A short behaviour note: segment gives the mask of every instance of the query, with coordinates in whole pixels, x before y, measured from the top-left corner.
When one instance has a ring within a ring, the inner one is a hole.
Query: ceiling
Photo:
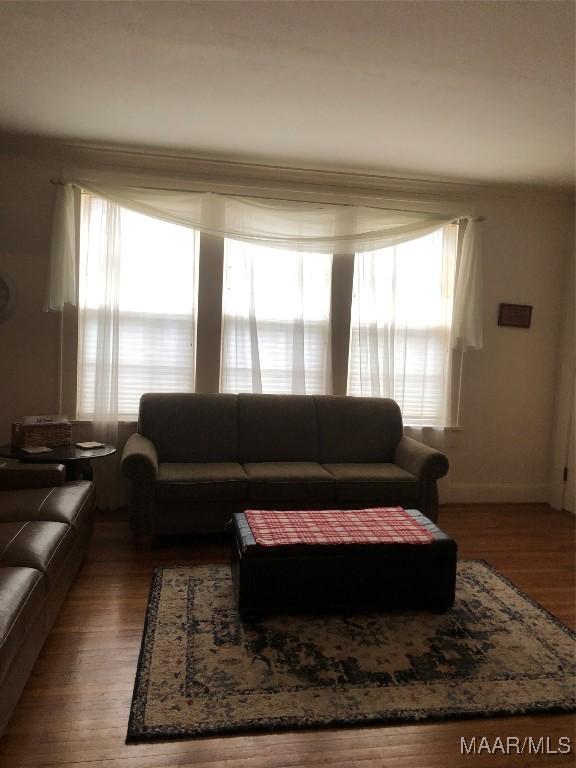
[[[206,157],[464,181],[572,185],[574,178],[574,3],[557,1],[491,2],[456,0],[298,2],[281,0],[212,2],[0,2],[0,132],[65,140],[153,148]]]

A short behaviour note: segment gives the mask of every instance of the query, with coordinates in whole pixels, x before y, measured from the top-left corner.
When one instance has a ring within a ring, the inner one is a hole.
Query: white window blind
[[[224,392],[240,392],[310,394],[330,391],[329,350],[330,287],[332,255],[301,253],[253,245],[226,238],[225,242],[221,379],[220,389]]]
[[[399,403],[405,424],[417,426],[445,426],[449,424],[450,378],[450,329],[452,318],[454,281],[457,247],[457,225],[448,225],[434,233],[397,246],[356,255],[353,288],[348,392],[352,395],[364,396],[391,397]]]
[[[79,344],[77,410],[79,419],[103,420],[104,416],[121,419],[132,419],[137,415],[140,396],[145,392],[164,391],[194,391],[198,233],[190,229],[138,214],[89,194],[82,194],[79,303]]]

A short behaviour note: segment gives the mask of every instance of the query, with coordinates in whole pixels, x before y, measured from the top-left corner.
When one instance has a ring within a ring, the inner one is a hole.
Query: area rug
[[[127,742],[263,730],[384,723],[574,710],[576,635],[485,563],[467,560],[459,564],[456,605],[446,614],[438,615],[415,611],[340,615],[290,615],[269,617],[255,622],[241,622],[235,606],[229,566],[164,567],[154,573],[129,722]]]

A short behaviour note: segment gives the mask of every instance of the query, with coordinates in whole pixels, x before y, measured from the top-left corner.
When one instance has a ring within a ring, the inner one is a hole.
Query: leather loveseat
[[[417,508],[434,521],[438,514],[437,480],[448,472],[448,459],[441,453],[403,435],[402,417],[397,403],[390,399],[323,396],[164,394],[146,394],[141,397],[138,430],[127,440],[122,459],[123,473],[132,480],[131,524],[135,534],[201,533],[223,531],[232,514],[248,508],[289,509],[341,509],[393,505]]]
[[[0,469],[0,735],[4,729],[81,563],[92,531],[94,495],[92,482],[65,482],[65,466],[56,464],[40,466],[17,465]]]

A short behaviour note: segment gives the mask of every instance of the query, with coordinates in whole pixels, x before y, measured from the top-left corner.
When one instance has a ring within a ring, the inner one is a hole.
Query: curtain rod
[[[172,188],[168,188],[156,186],[152,187],[146,186],[136,186],[135,189],[140,189],[158,191],[182,191],[196,193],[203,193],[208,190],[187,189],[183,190],[176,190]],[[418,211],[411,209],[393,208],[381,206],[376,206],[380,210],[385,210],[417,214],[428,213],[424,211]],[[459,217],[453,220],[452,223],[457,223],[462,220],[466,220],[478,222],[485,221],[485,216],[478,217]],[[50,178],[50,184],[64,186],[70,182],[65,182],[54,178]],[[284,202],[290,202],[299,203],[304,201],[287,198],[272,198]],[[217,194],[224,196],[236,197],[241,196],[233,192],[218,192]],[[334,205],[344,207],[348,207],[347,203],[329,203],[329,205]],[[273,188],[262,188],[262,191],[270,190],[277,191],[282,191],[284,190]],[[441,214],[427,214],[435,217],[442,218]],[[248,194],[243,196],[256,198],[258,196]],[[373,197],[374,200],[387,199],[383,198]],[[362,195],[352,195],[355,197],[365,197]],[[323,193],[328,195],[337,193]],[[251,189],[257,189],[259,188],[253,187]],[[370,198],[370,195],[365,196]]]

